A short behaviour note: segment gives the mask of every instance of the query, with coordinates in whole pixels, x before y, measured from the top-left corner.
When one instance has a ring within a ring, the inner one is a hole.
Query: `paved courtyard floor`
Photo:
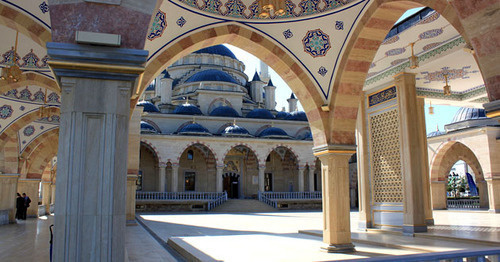
[[[483,211],[434,211],[435,226],[430,228],[430,233],[411,237],[395,233],[390,234],[372,230],[367,232],[356,230],[358,212],[351,212],[351,222],[353,241],[357,251],[352,254],[330,254],[319,251],[322,244],[320,236],[297,233],[300,229],[321,235],[322,221],[322,214],[318,212],[233,213],[187,213],[139,214],[138,218],[145,226],[127,226],[126,245],[129,261],[177,261],[179,257],[169,249],[165,249],[166,242],[171,241],[199,257],[208,260],[239,261],[323,261],[421,253],[467,249],[481,249],[495,247],[500,247],[500,214],[493,214]],[[25,220],[15,224],[0,226],[0,261],[49,261],[49,225],[53,223],[53,216]],[[458,242],[450,237],[470,238]]]

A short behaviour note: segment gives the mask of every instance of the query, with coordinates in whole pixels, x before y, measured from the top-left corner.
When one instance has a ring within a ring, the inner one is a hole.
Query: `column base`
[[[425,220],[427,226],[433,226],[434,224],[434,219],[432,218],[428,219]]]
[[[133,220],[127,220],[126,222],[126,226],[136,226],[138,225],[136,220],[135,219]]]
[[[351,243],[347,243],[349,244],[336,244],[338,245],[333,244],[326,246],[321,247],[321,251],[329,253],[348,253],[355,252],[355,246]]]
[[[406,235],[413,235],[414,233],[418,233],[427,232],[427,225],[403,225],[403,234]]]
[[[491,213],[500,213],[500,209],[489,209],[488,212]]]

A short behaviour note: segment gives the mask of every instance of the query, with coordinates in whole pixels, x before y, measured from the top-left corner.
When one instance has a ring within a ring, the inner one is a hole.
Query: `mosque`
[[[494,0],[467,1],[461,0],[337,0],[327,1],[299,0],[145,0],[140,2],[132,0],[0,0],[0,7],[0,95],[0,233],[13,243],[19,240],[16,229],[31,230],[25,249],[37,253],[42,234],[48,234],[48,227],[35,227],[42,219],[33,224],[15,224],[16,192],[25,192],[33,199],[27,215],[55,214],[47,218],[54,223],[53,261],[126,261],[126,244],[141,238],[130,237],[137,211],[155,209],[147,201],[190,200],[198,203],[179,207],[183,210],[221,208],[230,201],[258,200],[274,207],[287,207],[280,199],[322,199],[321,249],[327,252],[356,254],[351,225],[363,231],[389,232],[385,242],[401,237],[435,232],[434,214],[450,207],[446,194],[446,179],[454,163],[460,160],[467,163],[479,190],[480,215],[495,217],[500,211],[500,130],[499,4]],[[265,69],[250,78],[244,74],[244,64],[222,45],[229,44],[253,54],[276,72],[292,90],[288,113],[276,108],[276,88]],[[426,134],[425,109],[437,116],[441,113],[432,105],[453,105],[462,107],[453,122],[430,134]],[[350,210],[354,201],[359,205],[354,226]],[[11,249],[0,244],[1,255],[11,256]],[[406,10],[420,9],[398,22]],[[305,112],[295,110],[299,100]],[[164,205],[161,210],[177,210]]]

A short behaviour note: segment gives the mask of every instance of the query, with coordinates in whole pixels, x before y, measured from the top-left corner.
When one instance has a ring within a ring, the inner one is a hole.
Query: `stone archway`
[[[139,165],[139,172],[138,179],[137,183],[139,191],[144,191],[148,192],[153,191],[162,191],[159,185],[160,184],[158,170],[159,172],[160,165],[159,158],[157,153],[148,143],[140,142]]]
[[[178,164],[177,171],[171,173],[171,186],[175,188],[174,192],[177,191],[216,192],[216,156],[213,150],[207,145],[199,143],[193,143],[180,152],[180,155],[178,159]]]
[[[472,151],[472,150],[462,143],[455,141],[450,141],[440,147],[431,163],[430,173],[431,183],[432,205],[433,209],[447,209],[446,198],[446,191],[447,179],[451,168],[457,161],[461,160],[467,163],[472,169],[475,175],[476,183],[478,187],[480,195],[480,207],[487,207],[488,201],[488,196],[486,183],[484,179],[484,173],[476,156]]]
[[[259,174],[258,165],[258,155],[251,146],[240,144],[232,146],[224,155],[223,166],[221,171],[222,179],[222,190],[227,192],[229,197],[236,198],[245,197],[245,198],[249,197],[256,198],[259,190],[259,182],[258,178]]]

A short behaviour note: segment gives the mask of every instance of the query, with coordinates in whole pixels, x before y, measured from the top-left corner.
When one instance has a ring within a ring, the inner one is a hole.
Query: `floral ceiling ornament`
[[[306,34],[302,40],[305,52],[308,53],[315,58],[325,56],[328,51],[331,47],[329,36],[320,29],[313,30],[309,30]]]
[[[13,53],[12,64],[3,68],[2,71],[0,78],[1,80],[5,80],[9,83],[12,83],[17,82],[21,79],[22,72],[18,65],[17,56],[18,33],[17,31],[16,31],[15,47],[13,49]]]
[[[166,17],[166,13],[164,12],[159,9],[155,17],[152,25],[151,26],[150,32],[147,37],[147,39],[151,41],[157,38],[161,37],[164,31],[167,26]]]

